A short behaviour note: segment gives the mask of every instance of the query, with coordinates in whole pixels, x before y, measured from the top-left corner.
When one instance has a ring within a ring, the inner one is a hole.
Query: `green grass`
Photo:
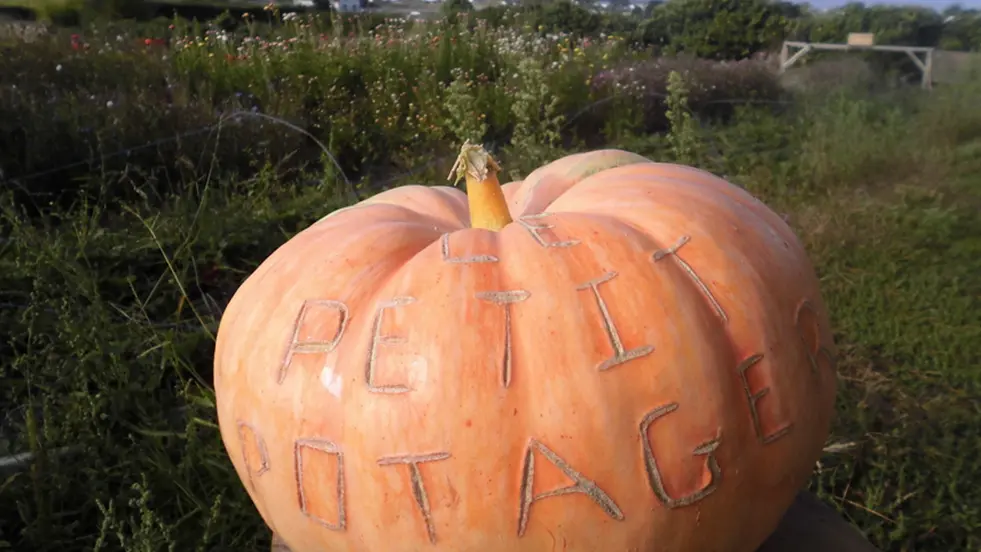
[[[218,434],[210,385],[213,338],[224,302],[265,256],[299,230],[348,201],[346,187],[294,131],[273,123],[258,132],[233,126],[121,159],[108,157],[114,150],[215,122],[210,110],[238,90],[255,91],[265,112],[302,123],[338,156],[348,172],[377,179],[423,168],[395,182],[442,183],[452,159],[425,165],[435,151],[452,152],[468,110],[489,113],[484,136],[524,145],[521,149],[499,148],[506,168],[522,171],[585,144],[567,119],[602,94],[570,84],[584,68],[620,51],[606,45],[547,73],[517,63],[528,51],[492,55],[495,36],[456,35],[465,45],[447,61],[409,47],[373,46],[344,53],[303,50],[291,57],[219,65],[205,48],[166,58],[116,50],[82,56],[51,42],[0,60],[0,139],[9,146],[24,121],[30,147],[1,158],[0,168],[16,176],[86,159],[84,149],[103,161],[81,171],[23,182],[0,200],[0,336],[0,454],[30,451],[36,455],[28,469],[0,473],[0,547],[36,551],[111,550],[256,550],[268,545],[268,535],[227,459]],[[684,132],[698,164],[736,181],[789,217],[817,265],[839,345],[840,392],[833,441],[851,445],[825,455],[810,485],[885,551],[981,550],[981,307],[981,81],[956,88],[794,97],[790,106],[748,106]],[[672,144],[656,132],[660,106],[646,106],[641,118],[654,126],[638,128],[637,101],[607,102],[600,142],[670,161]],[[353,71],[368,90],[380,82],[408,95],[412,84],[426,88],[417,108],[405,136],[390,128],[384,102],[309,86],[308,78],[338,79]],[[441,66],[476,68],[490,59],[492,79],[522,71],[523,88],[506,82],[437,87]],[[164,93],[152,84],[167,74],[176,98],[169,114],[160,112]],[[50,107],[43,84],[55,85],[67,107]],[[108,97],[121,104],[121,114],[103,108]],[[55,108],[72,126],[53,124]],[[539,58],[551,64],[562,45]],[[555,97],[553,110],[532,110]],[[13,77],[23,94],[9,93]]]
[[[836,432],[843,437],[860,437],[860,447],[851,456],[829,464],[816,478],[814,483],[880,545],[899,550],[977,550],[981,504],[976,482],[981,478],[981,467],[971,459],[981,452],[978,393],[981,328],[977,309],[981,295],[978,258],[981,251],[981,224],[975,207],[959,206],[953,197],[981,192],[981,174],[951,185],[949,199],[933,187],[913,186],[884,201],[857,196],[830,222],[844,229],[811,237],[812,253],[822,268],[824,286],[844,354],[839,368],[844,384],[839,400],[839,420]]]

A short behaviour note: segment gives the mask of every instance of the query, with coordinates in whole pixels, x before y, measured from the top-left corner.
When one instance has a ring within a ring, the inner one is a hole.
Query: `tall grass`
[[[658,77],[639,80],[629,75],[649,73],[630,69],[641,53],[628,51],[623,39],[613,35],[598,41],[485,26],[483,22],[411,24],[393,20],[365,32],[332,32],[341,25],[316,17],[292,18],[268,12],[250,15],[235,33],[226,31],[220,21],[197,27],[178,22],[146,29],[144,36],[127,34],[117,26],[94,26],[83,33],[60,32],[46,40],[6,47],[0,61],[0,168],[38,193],[75,197],[75,190],[106,186],[106,173],[113,173],[113,198],[179,193],[182,185],[206,174],[245,179],[268,161],[295,172],[322,171],[321,148],[293,129],[239,113],[257,112],[297,123],[327,146],[349,176],[372,181],[416,167],[435,151],[450,150],[467,136],[501,148],[508,144],[550,141],[567,148],[600,143],[625,129],[634,132],[662,130],[667,71]],[[761,61],[734,68],[666,59],[662,66],[682,69],[695,83],[692,105],[711,117],[724,116],[731,98],[775,99],[780,92]],[[637,103],[642,98],[640,124],[614,113]]]

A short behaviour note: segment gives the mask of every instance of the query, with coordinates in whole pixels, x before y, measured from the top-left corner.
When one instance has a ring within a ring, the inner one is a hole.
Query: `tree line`
[[[632,11],[615,9],[627,0],[615,0],[603,11],[590,1],[568,1],[526,0],[514,6],[497,6],[477,10],[476,16],[496,24],[506,24],[515,15],[533,29],[548,33],[562,32],[590,36],[606,33],[626,34],[635,45],[654,48],[664,53],[687,53],[710,59],[741,59],[760,51],[772,50],[784,40],[843,43],[850,32],[876,33],[876,43],[931,47],[959,51],[981,51],[981,10],[952,6],[940,11],[925,7],[871,5],[855,2],[834,10],[820,11],[806,4],[765,0],[671,0],[634,7]],[[468,8],[468,0],[447,0],[443,8],[449,12]]]
[[[968,9],[955,4],[940,11],[926,7],[870,5],[855,1],[837,9],[822,11],[803,3],[775,0],[656,0],[646,4],[632,5],[640,0],[506,0],[508,4],[475,9],[470,0],[443,0],[442,12],[453,20],[460,12],[473,12],[470,20],[481,19],[495,26],[520,25],[540,33],[568,33],[580,36],[597,36],[615,33],[625,37],[633,46],[652,49],[661,54],[686,53],[709,59],[727,60],[747,58],[757,52],[777,49],[783,40],[842,43],[851,32],[875,33],[877,44],[920,46],[957,51],[981,51],[981,9]],[[223,10],[241,11],[233,0],[214,0],[214,6],[202,1],[189,4],[172,0],[67,0],[56,4],[70,13],[48,19],[61,20],[69,25],[77,24],[85,13],[100,17],[147,19],[175,15],[190,18],[209,18],[220,15]],[[355,26],[370,28],[387,18],[382,0],[378,9],[352,17],[345,14],[345,28],[356,20]],[[331,0],[314,0],[318,11],[330,11]],[[291,0],[276,0],[283,9],[291,9]],[[38,3],[24,7],[39,13]]]

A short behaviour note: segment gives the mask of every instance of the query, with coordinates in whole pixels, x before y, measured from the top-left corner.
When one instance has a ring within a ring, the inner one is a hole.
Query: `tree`
[[[937,12],[927,8],[904,6],[875,6],[867,7],[860,3],[851,3],[837,10],[811,17],[800,29],[803,39],[815,42],[844,42],[847,38],[848,33],[859,32],[875,33],[877,43],[918,46],[937,46],[944,31],[943,17]]]
[[[939,44],[941,49],[964,51],[981,51],[981,10],[966,10],[957,6],[953,6],[944,11],[943,29]]]
[[[602,23],[601,16],[579,5],[574,4],[567,0],[561,0],[556,2],[551,2],[543,7],[536,13],[537,25],[545,31],[554,33],[563,32],[568,32],[579,35],[592,35],[598,32]]]
[[[644,42],[661,46],[666,52],[686,52],[700,57],[718,59],[738,59],[747,57],[758,51],[773,48],[785,37],[790,25],[790,20],[782,15],[778,7],[765,0],[674,0],[660,5],[653,9],[649,20],[645,21],[640,30]]]
[[[652,18],[653,12],[656,8],[664,3],[662,0],[651,0],[644,9],[644,18]]]
[[[474,10],[474,6],[470,0],[443,0],[441,8],[442,14],[448,16],[463,12],[470,12]]]

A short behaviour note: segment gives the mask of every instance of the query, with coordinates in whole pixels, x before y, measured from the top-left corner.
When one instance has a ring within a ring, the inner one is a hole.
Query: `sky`
[[[950,0],[864,0],[863,3],[867,5],[913,5],[930,7],[938,10],[942,10],[952,4],[959,4],[965,8],[981,8],[981,0],[962,0],[958,2]],[[847,4],[850,0],[810,0],[809,3],[816,8],[832,8],[841,6]]]

